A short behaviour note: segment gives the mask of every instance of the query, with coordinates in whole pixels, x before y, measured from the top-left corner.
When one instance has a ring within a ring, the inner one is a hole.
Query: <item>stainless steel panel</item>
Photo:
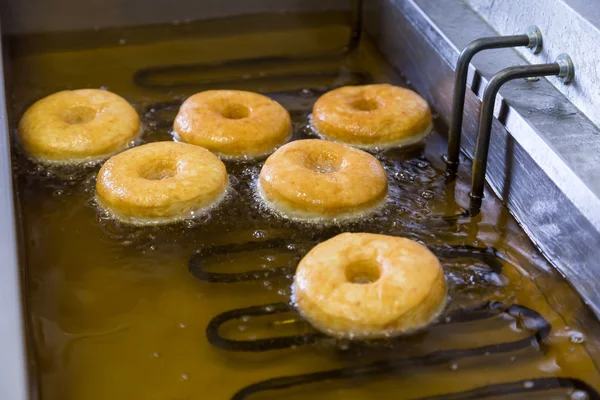
[[[600,316],[600,282],[596,278],[600,272],[600,224],[599,175],[595,172],[600,161],[600,136],[595,126],[544,78],[537,82],[520,81],[507,84],[500,93],[496,108],[502,122],[494,120],[488,170],[488,177],[492,187],[549,259],[572,283],[596,313]],[[368,3],[365,25],[368,32],[374,36],[382,51],[433,104],[442,117],[447,120],[450,114],[453,85],[453,68],[460,50],[475,38],[493,35],[494,31],[463,3],[457,0],[438,2],[423,0],[376,0]],[[468,90],[463,135],[466,152],[472,154],[480,102],[475,92],[481,94],[488,79],[499,69],[524,62],[515,51],[506,49],[488,51],[475,57],[469,82],[475,93]],[[457,200],[464,207],[469,203],[463,192]]]
[[[2,235],[0,242],[0,257],[2,261],[0,269],[0,353],[2,357],[0,364],[0,399],[11,400],[24,400],[28,398],[27,360],[25,347],[24,312],[21,294],[20,273],[18,258],[16,232],[16,222],[13,198],[9,133],[7,121],[5,88],[2,58],[0,53],[0,204],[0,231]]]
[[[596,124],[600,124],[600,82],[597,78],[600,73],[600,54],[597,50],[600,43],[600,3],[596,0],[539,0],[533,1],[511,0],[466,0],[497,32],[504,34],[511,34],[529,25],[537,25],[544,34],[544,50],[538,55],[519,49],[519,54],[532,63],[552,62],[558,54],[566,52],[576,61],[577,78],[572,85],[564,86],[557,77],[548,80]]]

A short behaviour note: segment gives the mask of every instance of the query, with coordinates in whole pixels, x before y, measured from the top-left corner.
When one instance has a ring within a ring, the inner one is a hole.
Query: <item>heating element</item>
[[[530,333],[527,337],[505,342],[465,348],[436,351],[422,356],[408,357],[393,354],[401,353],[403,338],[365,341],[354,341],[336,340],[320,332],[314,332],[288,336],[279,336],[249,340],[238,340],[225,337],[220,333],[221,326],[232,321],[239,323],[243,319],[282,315],[279,324],[297,323],[303,320],[291,304],[283,302],[246,307],[232,310],[216,315],[209,323],[206,329],[206,338],[215,347],[228,352],[266,352],[325,343],[332,347],[343,348],[342,353],[356,353],[363,357],[366,353],[386,349],[393,353],[382,360],[366,364],[337,369],[292,376],[276,377],[241,388],[231,400],[251,399],[253,394],[298,387],[317,383],[387,375],[415,373],[422,369],[451,363],[466,359],[479,358],[485,364],[485,357],[497,354],[509,354],[528,347],[543,352],[544,341],[553,327],[536,311],[517,304],[507,305],[493,301],[462,308],[446,311],[430,329],[443,327],[447,325],[477,322],[500,317],[508,324],[516,321]],[[206,248],[193,255],[189,263],[189,270],[197,279],[216,284],[230,284],[293,276],[294,268],[282,267],[231,273],[206,271],[204,263],[211,257],[221,255],[231,255],[265,248],[287,252],[290,241],[283,238],[260,242],[251,242],[243,244]],[[581,380],[557,376],[553,378],[545,377],[541,378],[533,377],[514,382],[501,382],[461,392],[446,393],[418,399],[476,399],[553,391],[560,389],[570,393],[577,391],[591,400],[600,399],[600,393]],[[429,247],[442,261],[455,258],[466,259],[470,258],[482,261],[495,273],[501,273],[502,265],[496,256],[494,249],[469,247],[447,248]],[[278,323],[276,319],[271,325],[275,328]]]

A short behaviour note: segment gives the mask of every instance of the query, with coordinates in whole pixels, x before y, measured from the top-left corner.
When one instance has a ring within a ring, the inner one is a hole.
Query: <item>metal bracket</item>
[[[572,82],[574,78],[574,65],[570,56],[563,53],[556,57],[555,62],[559,64],[561,69],[558,75],[558,77],[562,79],[564,84],[568,84]]]
[[[537,26],[531,26],[527,28],[527,34],[529,38],[529,43],[527,46],[534,54],[538,54],[542,49],[543,43],[543,39],[542,34],[540,30]]]
[[[484,50],[489,49],[508,48],[512,47],[525,46],[530,49],[535,55],[541,51],[543,40],[541,32],[537,27],[531,26],[525,34],[509,36],[487,37],[478,39],[471,42],[461,53],[458,59],[456,66],[454,90],[452,112],[450,120],[448,151],[444,159],[447,165],[447,172],[448,176],[453,177],[458,169],[463,115],[468,72],[468,68],[471,60],[476,54]]]
[[[507,82],[515,79],[545,76],[560,76],[566,84],[574,78],[574,67],[571,59],[568,55],[564,54],[558,57],[554,63],[548,64],[517,66],[507,68],[499,72],[489,81],[484,94],[480,113],[476,145],[472,173],[472,186],[470,196],[470,213],[472,216],[478,214],[480,210],[484,193],[485,178],[495,101],[497,94],[502,85]]]

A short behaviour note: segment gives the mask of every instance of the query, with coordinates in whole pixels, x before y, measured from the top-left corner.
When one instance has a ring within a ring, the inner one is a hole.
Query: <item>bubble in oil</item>
[[[240,325],[238,328],[239,331],[242,332],[246,331],[247,329],[248,328],[244,325]]]
[[[265,232],[261,230],[257,230],[252,233],[253,237],[257,239],[263,239],[267,237],[266,232]]]
[[[59,190],[54,191],[54,196],[61,196],[64,192],[64,191],[59,189]]]
[[[415,176],[412,175],[404,171],[400,171],[395,174],[395,176],[396,178],[402,181],[412,182],[415,181]]]
[[[186,328],[186,324],[182,323],[181,324],[180,322],[179,327],[183,329],[184,328]]]
[[[188,374],[185,374],[185,373],[181,375],[182,379],[184,380],[188,380],[189,378]]]
[[[534,387],[535,385],[533,381],[528,381],[530,380],[523,382],[523,387],[527,389],[530,389]]]
[[[569,334],[569,338],[570,342],[576,344],[580,344],[584,342],[585,340],[585,336],[583,333],[576,331],[574,331]]]
[[[349,349],[349,343],[346,341],[343,340],[338,342],[338,346],[337,347],[341,350],[345,351]]]
[[[211,214],[207,213],[204,214],[199,216],[196,220],[199,224],[205,224],[209,222],[212,218]]]
[[[450,368],[455,371],[459,369],[457,368],[459,368],[457,363],[452,363],[454,364],[451,364]]]
[[[107,219],[109,219],[110,215],[107,211],[103,210],[98,213],[98,219],[102,220]]]
[[[589,398],[586,392],[580,390],[576,390],[571,393],[570,398],[572,400],[588,400]]]
[[[158,352],[154,352],[153,355],[154,358],[159,358],[160,354]]]
[[[235,186],[239,184],[239,179],[237,177],[233,176],[229,176],[229,179],[230,185]]]
[[[250,316],[243,316],[240,319],[242,320],[240,321],[247,322],[250,320]]]

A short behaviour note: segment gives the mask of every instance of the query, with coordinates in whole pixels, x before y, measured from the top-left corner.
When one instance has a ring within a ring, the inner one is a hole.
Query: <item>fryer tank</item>
[[[509,66],[552,62],[559,53],[570,53],[576,70],[573,83],[565,86],[557,77],[514,81],[503,86],[495,103],[487,172],[488,191],[483,203],[498,197],[552,267],[540,263],[540,275],[545,267],[564,276],[596,318],[600,315],[600,213],[600,128],[600,82],[596,80],[600,54],[595,49],[600,41],[600,7],[592,0],[542,0],[535,2],[479,0],[432,1],[428,0],[265,0],[183,1],[179,2],[124,0],[97,1],[53,0],[13,0],[2,4],[1,13],[3,43],[0,106],[2,141],[0,145],[0,228],[4,234],[0,242],[0,254],[4,260],[0,282],[0,367],[0,399],[39,399],[37,384],[39,369],[32,357],[33,340],[27,314],[24,239],[19,199],[14,190],[19,156],[14,134],[19,116],[15,110],[15,82],[23,82],[24,71],[16,69],[15,58],[35,52],[70,51],[82,46],[81,37],[103,47],[108,39],[123,47],[149,40],[161,43],[161,32],[151,27],[168,24],[179,27],[204,21],[223,37],[248,15],[270,15],[241,29],[259,35],[278,25],[278,16],[300,15],[297,26],[304,29],[332,21],[333,28],[324,28],[305,41],[297,40],[292,48],[279,47],[265,52],[257,63],[247,62],[257,56],[250,50],[237,57],[226,49],[215,48],[220,57],[191,72],[186,66],[194,61],[193,54],[181,63],[164,62],[137,69],[131,78],[137,86],[152,89],[173,81],[173,87],[190,78],[197,85],[216,88],[223,84],[254,89],[292,86],[279,71],[283,63],[308,82],[319,81],[318,89],[336,85],[369,83],[367,71],[344,69],[341,75],[327,76],[328,68],[340,67],[329,57],[339,57],[351,52],[365,36],[373,48],[391,67],[390,75],[399,74],[430,103],[441,125],[448,125],[453,108],[454,71],[460,52],[472,41],[482,37],[517,34],[534,24],[544,36],[543,50],[536,55],[523,48],[489,50],[477,55],[469,66],[461,148],[465,159],[473,158],[481,101],[488,82],[500,70]],[[160,128],[166,116],[172,116],[180,103],[165,94],[158,107],[144,109],[146,122]],[[249,84],[226,64],[228,59],[240,58],[256,83]],[[468,187],[457,187],[457,205],[468,209]],[[281,101],[298,106],[298,115],[304,105],[281,94]],[[325,61],[314,63],[311,58],[316,48]],[[49,61],[44,68],[68,68],[67,64],[54,65]],[[186,40],[191,34],[183,29],[177,39]],[[446,148],[438,147],[439,165]],[[132,29],[126,39],[119,29]]]

